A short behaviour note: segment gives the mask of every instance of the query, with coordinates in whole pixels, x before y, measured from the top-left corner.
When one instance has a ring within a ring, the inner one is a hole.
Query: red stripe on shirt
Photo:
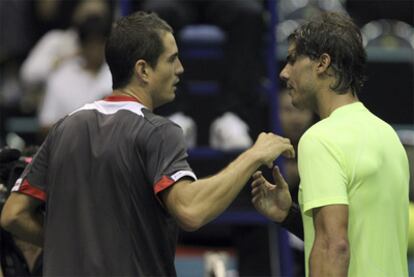
[[[42,201],[46,201],[46,193],[38,188],[37,188],[33,186],[25,179],[24,179],[21,185],[17,191],[28,195],[38,199]]]
[[[130,101],[137,102],[142,104],[139,100],[133,97],[124,95],[111,95],[104,98],[105,101],[117,102],[122,101]]]
[[[169,187],[176,182],[168,176],[164,176],[155,184],[154,189],[155,194],[157,194],[162,191]]]

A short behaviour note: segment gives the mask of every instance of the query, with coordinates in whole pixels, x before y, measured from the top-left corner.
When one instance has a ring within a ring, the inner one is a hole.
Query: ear
[[[144,60],[143,59],[139,59],[135,64],[134,69],[136,75],[138,79],[143,81],[146,82],[148,81],[149,75],[149,71],[150,67],[148,63]]]
[[[331,63],[331,58],[329,54],[325,53],[324,53],[319,57],[317,65],[317,72],[318,74],[327,73],[328,70]]]

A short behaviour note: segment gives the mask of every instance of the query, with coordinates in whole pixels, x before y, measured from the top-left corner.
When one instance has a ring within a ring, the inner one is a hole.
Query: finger
[[[256,178],[258,179],[253,180],[252,185],[252,187],[255,187],[260,186],[267,181],[266,180],[263,176],[264,175],[260,175],[260,177]]]
[[[260,189],[257,187],[256,187],[252,189],[251,192],[252,195],[258,195],[256,194],[260,193]]]
[[[258,201],[258,197],[256,196],[252,197],[252,200],[251,200],[254,205],[256,205]]]
[[[286,144],[286,150],[285,148],[282,152],[282,155],[287,158],[294,158],[295,156],[295,151],[292,145],[288,144]]]
[[[288,144],[292,144],[291,143],[290,139],[286,138],[283,138],[283,141]]]
[[[275,182],[280,183],[281,181],[281,174],[280,170],[278,166],[276,166],[273,168],[272,175],[273,173],[273,178]]]
[[[261,185],[265,180],[262,174],[262,172],[258,172],[258,174],[255,173],[255,176],[253,176],[253,180],[251,185],[252,187],[255,186]]]
[[[271,169],[273,166],[273,162],[275,161],[272,161],[266,164],[269,169]]]
[[[262,176],[262,172],[260,171],[256,171],[253,175],[252,177],[255,179],[260,178],[258,177]]]
[[[251,187],[254,188],[260,186],[263,181],[261,180],[263,179],[257,179],[255,180],[251,183]]]
[[[278,166],[275,166],[273,169],[273,177],[276,184],[283,187],[286,186],[287,186],[287,184],[282,175]]]

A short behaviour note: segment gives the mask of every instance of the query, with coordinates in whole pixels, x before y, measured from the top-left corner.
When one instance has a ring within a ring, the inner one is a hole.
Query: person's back
[[[165,179],[157,174],[163,173],[169,175],[169,171],[193,175],[181,171],[189,168],[185,161],[169,162],[181,155],[184,159],[186,155],[184,146],[176,134],[181,131],[178,126],[163,118],[154,115],[141,104],[127,97],[109,98],[89,104],[71,114],[53,128],[47,142],[49,167],[46,181],[41,183],[46,184],[45,190],[47,194],[45,236],[45,275],[93,275],[97,274],[108,275],[175,275],[173,259],[175,251],[177,225],[156,199],[157,182]],[[173,141],[174,149],[169,149],[160,137]],[[62,218],[67,222],[62,224]]]
[[[319,162],[324,168],[324,174],[330,175],[334,172],[340,172],[341,176],[332,177],[337,179],[335,184],[326,184],[330,187],[317,186],[312,187],[301,182],[301,189],[307,191],[300,195],[300,200],[305,211],[304,217],[306,252],[308,258],[313,242],[313,224],[311,215],[306,214],[307,206],[313,205],[312,200],[321,203],[335,199],[336,203],[348,204],[349,213],[348,232],[348,237],[350,245],[350,255],[349,276],[407,276],[407,262],[406,258],[408,222],[408,164],[406,155],[395,131],[386,123],[368,111],[359,101],[339,108],[332,113],[329,117],[319,122],[309,129],[301,139],[299,148],[314,144],[316,149],[324,149],[336,158],[335,162],[324,160],[326,154],[303,158],[299,154],[300,167],[313,166],[317,171]],[[314,197],[319,194],[318,198]]]

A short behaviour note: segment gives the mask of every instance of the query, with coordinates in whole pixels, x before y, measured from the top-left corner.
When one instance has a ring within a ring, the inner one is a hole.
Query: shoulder
[[[324,141],[328,140],[328,136],[327,135],[329,132],[329,127],[327,121],[323,120],[318,122],[309,128],[302,136],[299,141],[299,145],[304,145],[309,143],[313,141]]]
[[[177,144],[175,145],[181,144],[181,141],[184,141],[184,137],[183,132],[180,126],[173,122],[169,119],[162,116],[157,115],[146,109],[142,109],[142,110],[147,127],[147,131],[150,136],[154,136],[158,141],[164,141],[170,143]]]
[[[342,139],[340,134],[338,134],[335,128],[331,128],[329,121],[325,120],[319,122],[307,130],[301,138],[299,142],[298,149],[298,154],[299,160],[303,160],[303,157],[306,156],[320,157],[323,153],[337,157],[342,157]]]
[[[165,117],[155,114],[152,112],[144,108],[143,107],[142,112],[144,117],[149,124],[155,128],[158,128],[162,129],[164,128],[169,129],[169,128],[176,129],[180,129],[180,127],[169,119]]]

